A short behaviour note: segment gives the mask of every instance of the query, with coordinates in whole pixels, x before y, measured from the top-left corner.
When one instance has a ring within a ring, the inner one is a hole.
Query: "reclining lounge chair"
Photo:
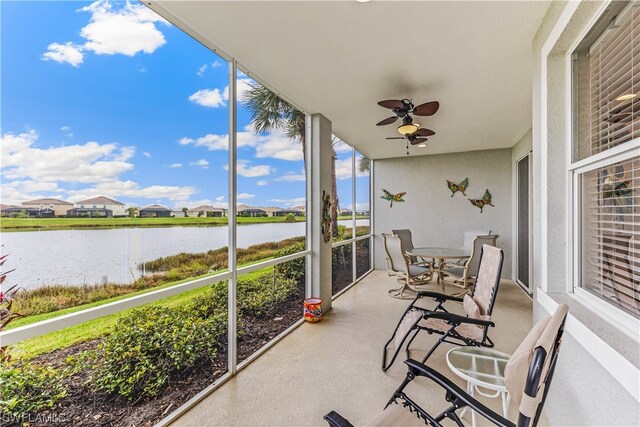
[[[533,328],[510,358],[505,368],[505,384],[512,402],[518,405],[519,416],[516,424],[488,408],[437,371],[421,363],[411,359],[407,360],[408,372],[405,379],[390,399],[382,413],[367,425],[374,426],[442,426],[442,422],[448,418],[461,427],[463,424],[458,411],[468,407],[494,425],[506,427],[533,427],[537,426],[551,383],[558,355],[568,308],[567,304],[560,304],[553,315],[542,320]],[[446,391],[445,398],[451,405],[437,415],[433,415],[418,405],[404,390],[407,385],[419,377],[428,378]],[[354,427],[348,421],[333,410],[324,417],[331,427]]]
[[[429,334],[437,334],[441,336],[422,360],[423,364],[442,342],[463,345],[493,347],[493,343],[488,336],[488,328],[496,325],[490,321],[499,285],[504,255],[501,249],[487,245],[483,245],[478,270],[478,277],[470,295],[466,295],[462,298],[429,291],[418,291],[417,296],[404,313],[397,325],[392,336],[384,346],[383,355],[382,370],[386,371],[394,362],[401,348],[411,333],[413,334],[406,345],[407,358],[409,358],[409,347],[420,331],[425,331]],[[448,301],[462,303],[467,317],[451,313],[442,305]],[[426,298],[433,298],[437,303],[436,307],[431,310],[416,305]],[[387,365],[387,358],[390,347],[395,349],[391,358]]]

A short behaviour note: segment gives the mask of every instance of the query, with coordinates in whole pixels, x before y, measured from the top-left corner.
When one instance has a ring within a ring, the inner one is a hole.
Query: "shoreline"
[[[83,229],[94,229],[98,230],[124,228],[155,228],[178,227],[209,227],[228,226],[228,221],[227,217],[205,218],[191,218],[122,218],[90,219],[71,219],[65,218],[27,219],[5,218],[0,219],[0,232],[45,231]],[[248,225],[282,223],[287,223],[284,217],[237,217],[237,225]],[[295,223],[305,222],[307,217],[296,217]],[[338,221],[343,221],[353,219],[349,216],[338,217]],[[356,220],[370,219],[369,217],[357,216]]]

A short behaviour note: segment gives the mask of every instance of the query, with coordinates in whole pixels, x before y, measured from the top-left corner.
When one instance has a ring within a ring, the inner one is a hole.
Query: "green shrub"
[[[90,381],[97,389],[109,393],[118,394],[128,400],[157,395],[172,375],[182,372],[192,367],[199,361],[206,358],[213,360],[217,352],[216,347],[217,339],[225,334],[226,328],[219,317],[203,319],[184,309],[171,309],[159,307],[150,307],[135,311],[119,320],[115,328],[98,350],[99,356],[96,361],[96,370]]]
[[[218,316],[223,316],[226,321],[228,302],[228,281],[213,283],[208,291],[192,300],[188,308],[194,315],[203,320]]]
[[[58,401],[67,395],[67,391],[62,381],[63,374],[58,370],[47,366],[25,363],[16,363],[0,367],[0,413],[8,414],[17,417],[22,417],[31,412],[41,411],[50,408]]]
[[[277,304],[286,300],[295,290],[298,284],[294,280],[277,275],[277,274],[268,273],[262,275],[255,279],[238,279],[238,311],[243,316],[259,317],[270,314],[275,308]]]
[[[292,213],[288,213],[290,214],[287,214],[284,220],[285,223],[292,223],[296,222],[296,218],[294,214]]]
[[[299,283],[304,279],[306,266],[305,257],[302,257],[297,259],[280,264],[275,266],[275,271],[277,275],[291,279],[292,279]],[[305,251],[306,247],[305,242],[303,241],[277,251],[275,255],[276,258],[297,253],[300,252]]]

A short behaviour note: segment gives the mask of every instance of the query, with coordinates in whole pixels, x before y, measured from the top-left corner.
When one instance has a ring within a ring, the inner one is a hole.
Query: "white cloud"
[[[174,163],[168,166],[171,168],[180,168],[184,165],[181,163]]]
[[[350,158],[342,160],[339,159],[335,161],[336,177],[338,180],[342,180],[352,178],[352,161]]]
[[[68,191],[68,200],[72,202],[81,200],[92,197],[99,194],[114,198],[121,198],[125,197],[132,198],[161,199],[167,199],[173,201],[185,201],[198,191],[192,186],[174,186],[154,185],[146,187],[142,187],[136,182],[128,180],[124,181],[117,180],[112,182],[100,183],[92,187],[76,190],[72,190]]]
[[[338,139],[333,145],[333,147],[336,153],[345,152],[349,152],[353,149],[352,148],[351,146]]]
[[[52,43],[47,47],[47,51],[43,54],[42,59],[45,60],[51,60],[60,63],[68,63],[75,67],[77,67],[83,63],[84,56],[81,46],[74,45],[70,42],[62,44],[60,43]]]
[[[307,202],[305,197],[296,197],[298,198],[284,199],[274,199],[268,200],[271,202],[280,204],[289,207],[301,205],[303,205]]]
[[[152,157],[151,153],[145,151],[145,152],[142,153],[145,157],[150,158]]]
[[[203,64],[198,70],[196,73],[198,76],[202,77],[204,74],[208,66],[208,64]]]
[[[121,174],[133,169],[133,164],[127,162],[132,156],[134,152],[134,147],[119,147],[116,143],[102,144],[95,142],[58,147],[40,148],[35,146],[38,136],[34,130],[29,132],[16,135],[9,133],[3,135],[0,139],[3,169],[2,174],[5,179],[30,179],[42,182],[55,182],[60,181],[82,183],[93,183],[111,181],[117,178]]]
[[[264,180],[260,180],[256,182],[256,185],[259,186],[264,186],[268,185],[268,181]]]
[[[250,199],[255,197],[255,195],[253,194],[245,193],[241,193],[236,196],[238,200],[246,199]]]
[[[279,177],[275,179],[275,181],[286,182],[292,182],[305,181],[306,177],[304,173],[298,174],[294,172],[288,172],[287,174]]]
[[[241,176],[250,178],[270,175],[272,171],[272,167],[268,165],[261,165],[249,166],[250,162],[245,160],[237,160],[236,170],[237,174]],[[223,169],[228,170],[228,165],[225,165]]]
[[[87,40],[83,47],[87,50],[99,54],[113,55],[118,54],[129,56],[142,52],[150,54],[166,43],[164,36],[157,28],[155,22],[167,23],[164,19],[145,6],[127,2],[123,8],[115,10],[107,0],[99,0],[79,10],[91,13],[90,23],[80,30],[80,35]]]
[[[214,199],[218,202],[223,202],[225,200],[225,196],[219,196]]]
[[[227,86],[221,90],[219,88],[207,89],[201,89],[190,95],[188,99],[192,102],[204,107],[215,108],[226,106],[229,98],[229,86]],[[245,94],[251,87],[250,85],[254,83],[254,80],[248,79],[237,79],[237,99],[242,100]],[[202,66],[196,74],[201,76],[204,71]]]
[[[190,163],[190,165],[195,166],[199,166],[203,168],[203,169],[207,169],[209,164],[209,162],[205,159],[200,159],[198,160]]]
[[[222,66],[223,64],[223,63],[217,60],[215,61],[210,65],[215,68],[218,67]]]
[[[168,24],[164,19],[148,8],[143,5],[126,3],[117,10],[107,0],[99,0],[78,10],[90,13],[89,23],[80,30],[80,36],[85,40],[83,44],[76,44],[72,42],[60,43],[55,42],[50,44],[43,55],[42,60],[51,60],[61,63],[68,63],[75,67],[83,63],[85,52],[92,52],[98,55],[111,55],[120,54],[128,56],[133,56],[141,52],[150,54],[166,43],[164,36],[156,26],[157,22]],[[143,72],[148,71],[143,67],[138,67],[136,71]]]
[[[149,70],[145,67],[140,65],[136,67],[136,71],[140,73],[145,73]]]
[[[215,88],[216,89],[203,89],[199,90],[187,98],[192,102],[205,107],[216,108],[226,104],[223,98],[223,95],[219,89]]]
[[[302,147],[299,141],[292,140],[285,135],[284,132],[278,130],[265,135],[257,135],[247,126],[244,130],[237,133],[237,145],[239,148],[246,147],[256,147],[256,158],[273,158],[281,160],[294,161],[298,161],[303,160],[303,156]],[[196,139],[185,137],[178,140],[179,144],[184,145],[192,145],[206,148],[210,151],[227,150],[229,142],[229,136],[226,134],[222,135],[216,134],[208,134]]]
[[[74,135],[72,131],[71,133],[71,129],[70,126],[65,125],[65,126],[60,127],[60,130],[66,134],[66,136],[71,137],[75,136]]]

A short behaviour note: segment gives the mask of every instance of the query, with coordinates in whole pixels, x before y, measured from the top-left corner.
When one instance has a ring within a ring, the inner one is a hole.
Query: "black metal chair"
[[[431,334],[442,335],[422,359],[422,364],[430,357],[438,346],[443,342],[461,345],[493,347],[493,343],[488,336],[488,329],[496,325],[490,320],[499,285],[504,255],[501,249],[487,245],[483,245],[478,268],[478,276],[470,295],[466,295],[462,298],[430,291],[418,291],[416,297],[403,314],[391,337],[384,346],[383,353],[382,370],[386,371],[394,362],[401,348],[411,333],[413,334],[406,345],[407,358],[411,357],[409,347],[421,330]],[[462,303],[466,316],[449,313],[443,305],[448,301]],[[432,310],[415,305],[425,298],[431,298],[437,302],[436,307]],[[394,352],[388,365],[387,360],[390,344],[395,347]]]
[[[505,370],[505,384],[509,392],[511,401],[517,404],[519,413],[516,424],[488,408],[437,371],[421,363],[411,359],[405,361],[408,367],[406,378],[394,393],[381,414],[368,425],[381,426],[419,426],[423,425],[440,426],[445,419],[450,419],[457,425],[462,427],[463,423],[457,412],[467,407],[497,426],[512,427],[533,427],[537,426],[549,390],[556,364],[568,309],[567,304],[560,304],[553,315],[542,320],[532,329],[508,361]],[[451,405],[435,416],[419,405],[405,393],[405,387],[419,377],[427,378],[445,390],[445,399]],[[324,417],[331,427],[353,427],[351,423],[333,410]]]

